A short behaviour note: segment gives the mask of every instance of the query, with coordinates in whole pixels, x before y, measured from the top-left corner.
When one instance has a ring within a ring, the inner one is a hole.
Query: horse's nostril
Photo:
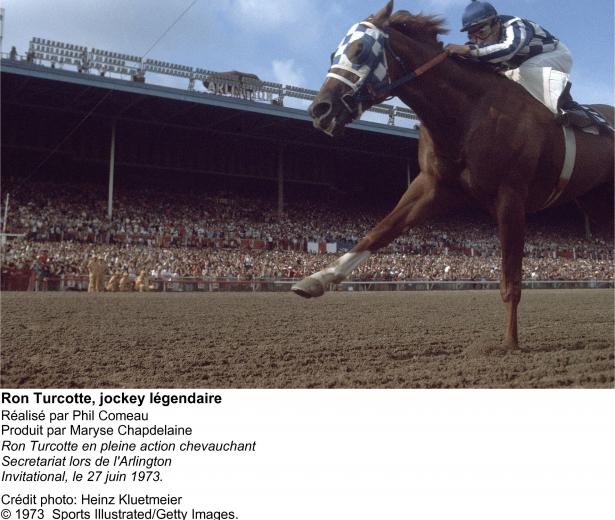
[[[313,104],[310,108],[310,112],[313,117],[318,119],[323,117],[327,115],[331,110],[331,104],[327,102],[320,102]]]

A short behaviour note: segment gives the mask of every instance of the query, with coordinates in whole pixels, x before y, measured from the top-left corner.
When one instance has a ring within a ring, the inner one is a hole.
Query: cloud
[[[227,3],[228,13],[238,25],[249,27],[254,30],[265,32],[273,28],[278,29],[289,24],[293,25],[299,23],[312,13],[314,9],[308,0],[232,0],[230,4]]]
[[[321,41],[323,29],[321,20],[322,14],[318,9],[318,5],[311,0],[220,0],[211,6],[218,14],[217,19],[226,32],[220,37],[230,49],[238,49],[237,54],[253,62],[263,62],[264,57],[268,64],[280,49],[284,49],[285,54],[293,57],[300,61],[304,61],[314,47],[314,41]]]
[[[272,64],[273,74],[276,82],[288,85],[299,86],[305,85],[305,78],[303,72],[300,68],[296,68],[294,59],[288,59],[286,60],[273,60]]]
[[[469,4],[471,0],[419,0],[413,2],[409,10],[414,13],[417,12],[423,12],[427,14],[446,14],[447,11],[452,10],[460,10]],[[401,2],[396,2],[395,9],[408,9],[408,7],[401,5]]]
[[[428,4],[435,7],[442,8],[447,8],[457,6],[465,6],[469,4],[469,0],[423,0]]]
[[[51,2],[40,2],[40,0],[3,0],[7,11],[4,44],[16,45],[19,52],[26,52],[30,38],[35,36],[64,42],[131,54],[142,55],[160,38],[162,39],[153,49],[148,57],[173,60],[164,56],[165,49],[171,49],[187,41],[186,32],[190,30],[192,41],[209,22],[207,10],[198,16],[199,27],[193,27],[197,18],[193,16],[199,7],[199,3],[171,29],[171,24],[189,4],[184,0],[180,3],[176,2],[155,2],[155,8],[142,0],[127,2],[123,0],[107,0],[103,3],[99,2],[76,2],[72,0],[55,0]],[[155,10],[155,16],[148,16],[149,12]]]

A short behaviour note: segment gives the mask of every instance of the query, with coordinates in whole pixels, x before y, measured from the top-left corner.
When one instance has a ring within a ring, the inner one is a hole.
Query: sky
[[[255,73],[263,80],[318,90],[324,80],[329,64],[329,57],[349,27],[382,7],[386,0],[198,0],[169,31],[171,24],[196,0],[3,0],[1,4],[5,11],[2,52],[7,53],[14,44],[20,54],[26,52],[30,39],[34,36],[113,51],[142,56],[149,58],[218,71],[235,70]],[[614,0],[492,0],[499,13],[515,15],[535,21],[557,36],[571,49],[574,60],[572,75],[572,95],[578,102],[614,104]],[[450,33],[442,37],[443,42],[464,43],[466,35],[459,31],[462,12],[469,0],[396,0],[394,8],[443,16]]]

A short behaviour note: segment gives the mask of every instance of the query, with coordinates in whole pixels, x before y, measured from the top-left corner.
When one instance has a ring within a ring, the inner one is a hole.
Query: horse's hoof
[[[510,343],[505,341],[501,343],[493,342],[490,341],[486,342],[479,341],[469,346],[466,350],[466,355],[472,358],[476,357],[491,356],[504,356],[510,353],[519,353],[521,350],[516,343]]]
[[[316,297],[322,296],[325,292],[324,285],[320,281],[316,279],[311,277],[307,277],[292,286],[291,289],[294,293],[305,298]]]
[[[520,350],[518,342],[508,339],[504,339],[506,340],[503,340],[499,347],[500,350],[504,352],[513,351],[518,351]]]

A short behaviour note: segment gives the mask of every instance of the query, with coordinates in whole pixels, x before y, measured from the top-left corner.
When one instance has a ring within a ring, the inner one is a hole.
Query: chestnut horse
[[[502,254],[500,292],[507,311],[507,321],[502,348],[518,348],[517,310],[521,295],[525,215],[542,209],[556,199],[558,204],[575,199],[602,185],[613,186],[614,143],[611,135],[593,135],[574,130],[576,141],[576,161],[568,182],[560,178],[563,169],[571,169],[570,155],[565,153],[565,144],[573,130],[567,129],[568,137],[547,108],[533,98],[518,84],[503,76],[467,60],[447,56],[437,35],[445,33],[441,19],[400,11],[392,15],[392,0],[382,10],[352,27],[332,57],[332,64],[326,79],[309,109],[315,127],[333,136],[342,132],[345,125],[358,118],[366,108],[394,94],[415,111],[422,123],[419,135],[419,174],[411,183],[394,209],[348,252],[324,269],[293,285],[292,290],[303,297],[321,296],[329,283],[339,283],[374,252],[408,230],[466,201],[489,212],[497,222]],[[599,105],[595,107],[613,124],[613,108]]]

